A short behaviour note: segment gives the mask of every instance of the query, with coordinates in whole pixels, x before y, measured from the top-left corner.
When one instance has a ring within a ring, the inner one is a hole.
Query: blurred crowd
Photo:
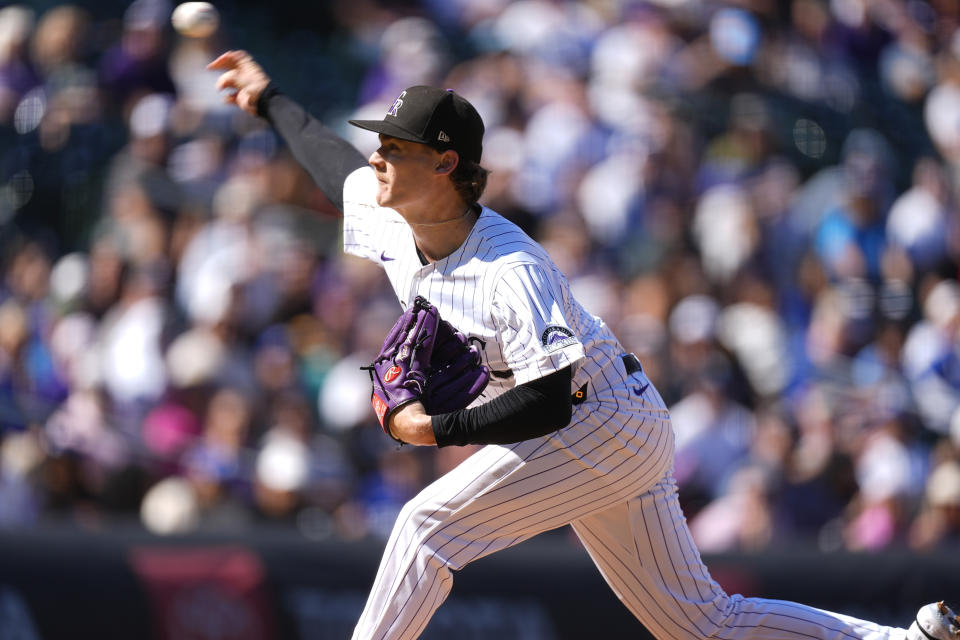
[[[677,437],[676,475],[691,529],[702,551],[761,550],[772,544],[812,544],[824,549],[935,548],[960,542],[960,6],[951,0],[508,0],[337,1],[324,4],[316,17],[269,21],[254,4],[221,3],[222,29],[207,39],[186,39],[170,30],[168,0],[138,0],[105,10],[107,2],[0,7],[0,527],[141,525],[159,534],[290,526],[315,539],[385,536],[403,502],[474,450],[398,447],[382,433],[369,406],[368,364],[400,309],[378,266],[341,254],[338,215],[265,123],[224,104],[205,65],[226,48],[247,48],[291,96],[369,154],[376,136],[344,126],[347,117],[379,117],[401,89],[417,83],[454,87],[475,103],[487,125],[483,164],[493,172],[483,202],[519,224],[549,250],[586,308],[607,320],[628,350],[636,352],[672,411]]]

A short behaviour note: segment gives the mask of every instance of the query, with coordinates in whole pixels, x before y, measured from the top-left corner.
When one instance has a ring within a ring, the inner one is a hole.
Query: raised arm
[[[216,83],[217,90],[227,90],[224,100],[253,115],[266,118],[284,140],[297,160],[337,209],[343,211],[343,185],[347,175],[368,163],[356,148],[322,124],[294,101],[279,91],[259,64],[244,50],[226,52],[208,65],[208,69],[223,71]]]

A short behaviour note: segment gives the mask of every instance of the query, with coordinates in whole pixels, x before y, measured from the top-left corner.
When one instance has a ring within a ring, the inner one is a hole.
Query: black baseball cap
[[[479,163],[482,155],[483,122],[475,108],[464,98],[452,90],[419,85],[407,88],[395,100],[382,120],[349,120],[350,124],[368,130],[401,139],[425,144],[441,151],[452,149],[463,157]]]

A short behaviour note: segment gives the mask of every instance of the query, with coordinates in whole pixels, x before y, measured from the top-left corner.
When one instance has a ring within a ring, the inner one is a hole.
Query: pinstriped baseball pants
[[[416,639],[452,589],[453,571],[477,559],[551,529],[570,523],[610,586],[631,612],[660,640],[716,637],[723,640],[904,639],[905,631],[789,602],[728,596],[710,576],[689,534],[672,476],[673,432],[664,403],[652,385],[638,400],[624,381],[607,389],[606,402],[587,402],[577,408],[572,424],[553,435],[508,446],[488,446],[427,487],[404,507],[390,536],[373,587],[353,636],[355,640]]]

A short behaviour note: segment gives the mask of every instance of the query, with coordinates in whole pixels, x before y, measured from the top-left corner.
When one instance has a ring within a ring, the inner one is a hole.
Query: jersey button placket
[[[413,274],[410,280],[407,301],[413,301],[418,295],[422,295],[426,298],[429,299],[425,292],[420,292],[420,285],[433,271],[435,268],[433,263],[422,267]]]

